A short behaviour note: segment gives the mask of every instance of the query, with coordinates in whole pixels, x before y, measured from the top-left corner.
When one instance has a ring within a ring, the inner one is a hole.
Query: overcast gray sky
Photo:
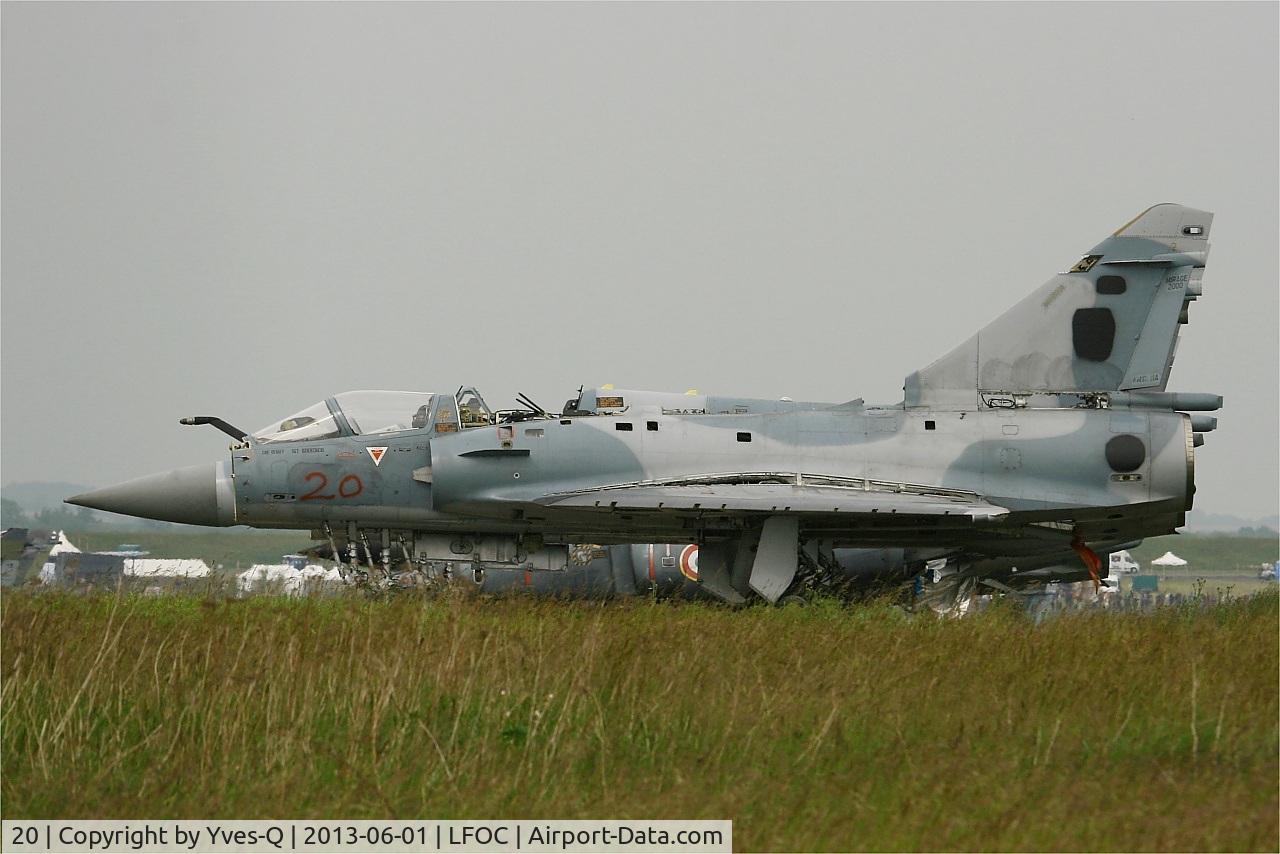
[[[1150,204],[1171,200],[1217,213],[1204,293],[1184,334],[1170,388],[1226,394],[1220,427],[1198,453],[1199,509],[1252,516],[1277,512],[1277,362],[1280,105],[1276,4],[990,5],[12,4],[2,7],[2,481],[60,480],[99,485],[224,455],[227,439],[209,428],[180,428],[180,416],[211,413],[252,429],[351,387],[452,391],[467,382],[505,406],[518,390],[556,407],[584,384],[830,400],[900,401],[903,376],[941,355]]]

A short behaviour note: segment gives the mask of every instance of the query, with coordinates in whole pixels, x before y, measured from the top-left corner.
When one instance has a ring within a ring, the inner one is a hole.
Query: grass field
[[[1276,589],[1275,581],[1265,581],[1250,576],[1209,573],[1183,572],[1176,570],[1159,574],[1158,591],[1162,593],[1174,593],[1190,596],[1200,593],[1206,596],[1224,596],[1239,597]],[[1120,592],[1128,594],[1132,588],[1132,576],[1120,576]]]
[[[1215,607],[1066,616],[1034,626],[1017,611],[1000,607],[960,621],[908,615],[884,605],[731,609],[643,600],[598,604],[464,598],[211,599],[5,594],[1,614],[3,817],[732,818],[737,849],[968,849],[1277,850],[1278,839],[1278,599],[1270,594]]]
[[[1144,572],[1149,571],[1151,561],[1170,551],[1188,561],[1188,569],[1193,573],[1197,571],[1228,574],[1236,573],[1256,574],[1256,565],[1265,562],[1274,562],[1280,558],[1280,540],[1274,537],[1246,537],[1235,535],[1209,534],[1189,534],[1151,538],[1130,552],[1140,564]]]
[[[1130,553],[1142,568],[1142,573],[1158,575],[1160,592],[1189,595],[1199,590],[1207,594],[1240,596],[1274,588],[1274,582],[1260,580],[1257,576],[1258,564],[1274,563],[1280,555],[1280,541],[1271,537],[1246,537],[1230,535],[1193,535],[1151,538]],[[1188,561],[1187,567],[1167,568],[1152,567],[1150,562],[1167,552],[1171,551]],[[1131,577],[1121,577],[1121,590],[1127,592],[1131,584]]]

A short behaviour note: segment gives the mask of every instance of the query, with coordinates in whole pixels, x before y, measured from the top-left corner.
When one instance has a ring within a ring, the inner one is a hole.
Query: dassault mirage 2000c
[[[444,394],[369,391],[340,394],[252,434],[210,417],[182,419],[185,424],[212,424],[237,440],[224,462],[180,469],[77,496],[70,503],[147,518],[208,525],[309,529],[331,555],[378,571],[441,560],[552,571],[567,567],[571,544],[681,543],[698,545],[698,587],[732,603],[758,596],[774,603],[823,568],[912,580],[945,597],[976,588],[1014,589],[1039,570],[1069,561],[1097,579],[1101,553],[1179,528],[1193,499],[1194,449],[1215,425],[1221,396],[1166,391],[1179,331],[1200,291],[1212,214],[1165,203],[1146,210],[948,354],[905,379],[903,402],[890,405],[803,402],[596,389],[583,391],[555,414],[523,400],[524,409],[493,412],[472,388]]]

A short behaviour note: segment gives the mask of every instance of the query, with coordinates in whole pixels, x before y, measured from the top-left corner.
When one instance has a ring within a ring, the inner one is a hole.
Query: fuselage
[[[1189,505],[1192,461],[1189,417],[1169,410],[1031,409],[976,411],[838,407],[762,413],[688,414],[641,406],[620,414],[538,419],[440,432],[428,427],[384,434],[259,444],[234,450],[227,471],[234,486],[234,515],[227,523],[290,528],[345,524],[424,531],[536,534],[555,542],[697,541],[721,531],[713,514],[634,513],[622,520],[604,513],[546,508],[547,496],[630,484],[695,482],[723,477],[744,481],[836,484],[848,489],[961,496],[979,495],[1012,511],[1007,522],[1108,520],[1107,533],[1123,539],[1163,532]],[[885,542],[884,527],[849,524],[835,515],[805,522],[810,531],[843,546]],[[952,530],[967,539],[974,534],[972,525]]]

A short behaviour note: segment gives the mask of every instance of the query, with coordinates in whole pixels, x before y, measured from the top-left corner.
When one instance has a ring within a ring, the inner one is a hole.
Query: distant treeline
[[[65,505],[54,507],[44,507],[36,511],[29,511],[14,499],[4,498],[0,500],[0,527],[23,527],[41,530],[63,530],[70,533],[102,530],[123,531],[135,530],[154,531],[180,531],[193,527],[160,521],[146,520],[101,513],[90,508]]]
[[[1260,538],[1275,538],[1280,537],[1280,532],[1268,527],[1262,526],[1257,527],[1242,527],[1235,532],[1234,536]]]
[[[1189,576],[1198,573],[1256,573],[1257,567],[1264,563],[1274,563],[1280,555],[1280,535],[1269,529],[1243,529],[1235,534],[1226,533],[1173,535],[1147,539],[1142,545],[1132,550],[1131,554],[1145,572],[1156,571],[1156,574],[1181,573]],[[1167,550],[1188,561],[1187,567],[1165,571],[1154,570],[1150,562],[1163,555]]]
[[[34,513],[29,513],[15,501],[6,498],[0,500],[0,523],[4,528],[15,527],[22,527],[54,530],[59,529],[73,531],[91,530],[103,526],[95,510],[82,507],[44,508]]]

